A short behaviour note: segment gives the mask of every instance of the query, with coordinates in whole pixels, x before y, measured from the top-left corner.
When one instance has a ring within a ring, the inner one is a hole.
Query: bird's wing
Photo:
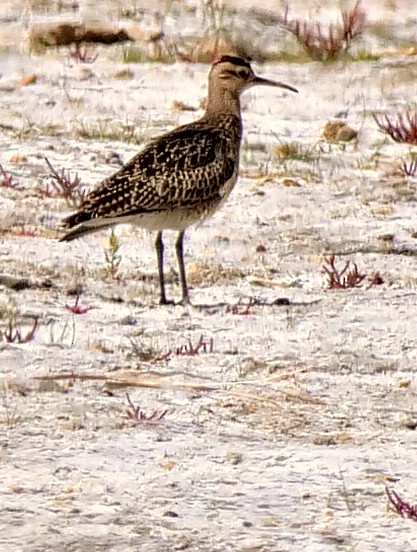
[[[179,128],[152,141],[139,153],[113,175],[105,180],[86,197],[78,213],[70,216],[65,222],[68,227],[93,218],[104,217],[114,217],[173,209],[178,205],[191,206],[200,202],[214,200],[221,197],[222,184],[231,178],[236,170],[237,157],[230,137],[220,129],[194,123]]]

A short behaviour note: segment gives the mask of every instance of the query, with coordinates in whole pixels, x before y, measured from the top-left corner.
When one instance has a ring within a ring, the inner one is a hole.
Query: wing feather
[[[115,217],[149,212],[171,210],[177,206],[188,207],[206,201],[220,199],[222,185],[236,173],[237,167],[236,143],[228,133],[217,127],[211,127],[205,123],[196,122],[189,125],[185,125],[153,140],[141,151],[113,175],[106,179],[86,197],[79,211],[65,220],[67,227],[71,227],[81,222],[100,217]]]

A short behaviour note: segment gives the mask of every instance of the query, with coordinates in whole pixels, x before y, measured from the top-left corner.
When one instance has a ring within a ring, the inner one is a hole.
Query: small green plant
[[[136,46],[128,46],[123,50],[121,58],[121,63],[139,63],[143,62],[148,61],[146,53],[141,49]]]
[[[353,55],[349,58],[353,61],[358,61],[367,62],[378,61],[381,59],[381,55],[373,53],[369,51],[364,49],[360,49]]]
[[[140,406],[136,406],[132,401],[128,393],[126,393],[128,403],[128,407],[126,410],[126,415],[128,419],[132,421],[137,423],[148,424],[157,424],[162,421],[166,414],[168,410],[156,410],[150,414],[146,414]]]
[[[9,399],[8,393],[6,388],[4,388],[3,391],[2,403],[4,414],[0,418],[0,423],[4,423],[7,428],[10,429],[14,428],[21,421],[21,417],[19,415],[17,411],[17,404],[12,405],[11,401]]]
[[[108,277],[114,280],[121,280],[121,276],[119,272],[119,268],[122,258],[119,252],[120,248],[120,244],[118,238],[115,233],[112,227],[109,237],[108,243],[108,247],[105,251],[106,270]]]

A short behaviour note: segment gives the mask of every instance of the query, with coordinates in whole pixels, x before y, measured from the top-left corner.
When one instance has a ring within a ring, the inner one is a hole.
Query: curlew
[[[77,212],[64,219],[63,224],[69,230],[59,241],[70,241],[89,233],[121,223],[132,223],[157,233],[155,242],[160,286],[160,304],[168,304],[165,288],[163,230],[179,231],[175,246],[178,262],[183,304],[190,302],[183,256],[184,233],[187,227],[203,220],[214,213],[226,201],[238,178],[239,155],[242,132],[240,94],[254,85],[278,87],[297,92],[292,86],[256,76],[248,61],[232,55],[224,55],[212,65],[209,75],[208,95],[205,113],[200,119],[177,128],[152,140],[135,156],[114,174],[103,181],[87,195]]]

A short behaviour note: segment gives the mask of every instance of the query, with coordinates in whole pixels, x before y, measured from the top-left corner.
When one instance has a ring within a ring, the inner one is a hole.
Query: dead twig
[[[233,386],[239,387],[262,386],[262,382],[239,381],[223,383],[189,382],[178,382],[168,381],[164,378],[154,379],[149,379],[138,376],[137,372],[133,371],[129,371],[122,373],[109,375],[108,373],[98,374],[75,374],[74,372],[55,374],[47,374],[43,376],[34,376],[35,380],[47,381],[68,380],[103,381],[109,387],[117,388],[122,387],[151,388],[149,389],[178,389],[197,392],[218,392],[237,397],[243,400],[253,400],[271,403],[278,407],[282,406],[281,402],[271,396],[271,384],[275,380],[267,378],[263,383],[268,387],[269,395],[263,394],[258,392],[250,393],[246,393],[232,389]],[[322,405],[326,403],[322,400],[305,394],[283,389],[274,389],[274,393],[282,395],[284,401],[293,400],[309,404],[318,405]]]

